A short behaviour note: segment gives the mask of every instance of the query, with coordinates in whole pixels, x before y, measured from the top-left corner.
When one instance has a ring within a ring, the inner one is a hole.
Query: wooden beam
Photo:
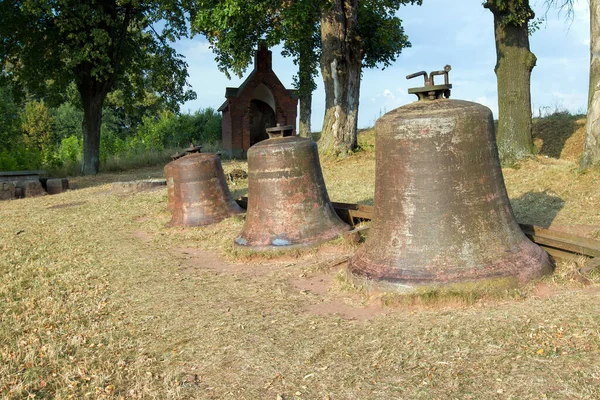
[[[592,261],[600,260],[600,241],[540,227],[532,225],[519,224],[523,232],[535,243],[546,250],[553,257],[564,259],[571,259],[577,256],[584,256],[590,258],[598,258]],[[360,220],[371,220],[373,215],[373,206],[357,204],[336,202],[331,203],[341,219],[355,227],[355,219]],[[247,206],[247,197],[236,200],[241,207],[245,209]],[[364,234],[368,234],[368,227],[364,227],[359,230]]]

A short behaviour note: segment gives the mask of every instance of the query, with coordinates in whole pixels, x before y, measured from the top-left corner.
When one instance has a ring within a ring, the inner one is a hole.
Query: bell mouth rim
[[[395,292],[412,292],[429,288],[434,289],[442,289],[463,288],[473,285],[478,286],[490,284],[498,288],[502,287],[507,288],[519,287],[530,281],[538,279],[552,272],[555,266],[553,261],[547,252],[532,243],[532,249],[539,249],[525,262],[521,262],[518,267],[508,268],[502,268],[501,264],[494,265],[497,268],[489,268],[481,267],[473,270],[480,273],[467,273],[470,269],[452,269],[453,274],[439,275],[434,273],[422,274],[413,273],[418,269],[407,269],[397,268],[390,265],[385,265],[387,272],[396,269],[404,272],[405,276],[385,276],[385,272],[378,274],[371,273],[364,268],[370,263],[356,254],[348,261],[346,269],[351,278],[377,290],[384,290]]]
[[[309,239],[303,239],[306,241],[287,244],[277,245],[272,244],[268,245],[251,245],[239,243],[237,239],[244,239],[240,235],[233,240],[234,247],[251,251],[263,252],[270,251],[283,251],[301,249],[312,248],[332,240],[340,238],[349,230],[341,229],[332,234],[324,237],[320,237],[313,240]]]

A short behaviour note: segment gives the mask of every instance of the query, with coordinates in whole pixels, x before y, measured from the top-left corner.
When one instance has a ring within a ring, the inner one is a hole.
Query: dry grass
[[[161,177],[162,169],[158,168],[72,179],[73,191],[58,195],[0,203],[0,395],[4,398],[65,398],[330,399],[600,399],[600,288],[597,271],[579,273],[582,260],[560,263],[554,275],[515,292],[497,295],[476,293],[467,297],[421,296],[410,301],[398,301],[383,294],[362,292],[343,278],[343,260],[355,250],[340,240],[310,251],[286,253],[273,258],[237,254],[231,243],[244,222],[239,217],[203,228],[167,228],[166,189],[122,197],[110,193],[110,181]],[[504,173],[517,215],[524,222],[560,226],[600,225],[598,171],[579,174],[573,162],[540,156]],[[367,148],[343,160],[323,160],[323,170],[332,200],[371,203],[374,177],[373,152]],[[236,197],[247,193],[245,180],[229,183]],[[223,162],[226,172],[246,166],[241,162]]]

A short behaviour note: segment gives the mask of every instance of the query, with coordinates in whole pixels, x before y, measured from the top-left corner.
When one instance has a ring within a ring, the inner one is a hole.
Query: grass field
[[[232,218],[214,226],[186,229],[165,227],[171,216],[166,211],[166,188],[127,196],[112,195],[110,182],[161,177],[161,167],[71,179],[73,190],[59,195],[0,203],[0,394],[1,398],[150,399],[181,398],[214,399],[595,399],[600,398],[600,284],[597,271],[584,277],[577,272],[581,260],[560,263],[554,275],[502,296],[432,301],[389,302],[384,295],[364,293],[347,282],[342,261],[355,250],[355,245],[338,240],[315,249],[267,257],[234,251],[232,241],[243,225],[243,218]],[[542,154],[503,171],[513,206],[520,222],[532,223],[596,238],[600,237],[600,171],[579,172],[574,158],[564,157],[539,135],[536,140]],[[334,201],[372,203],[374,168],[372,131],[360,136],[365,150],[343,160],[325,160],[322,164],[330,196]],[[246,181],[229,182],[235,196],[246,195]],[[241,161],[223,162],[226,172],[247,166]],[[568,139],[558,145],[567,148]]]

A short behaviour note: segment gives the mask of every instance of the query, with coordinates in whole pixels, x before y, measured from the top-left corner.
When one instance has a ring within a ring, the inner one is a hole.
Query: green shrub
[[[58,149],[58,157],[63,163],[72,162],[77,162],[80,160],[83,150],[83,145],[82,140],[73,135],[62,139]]]

